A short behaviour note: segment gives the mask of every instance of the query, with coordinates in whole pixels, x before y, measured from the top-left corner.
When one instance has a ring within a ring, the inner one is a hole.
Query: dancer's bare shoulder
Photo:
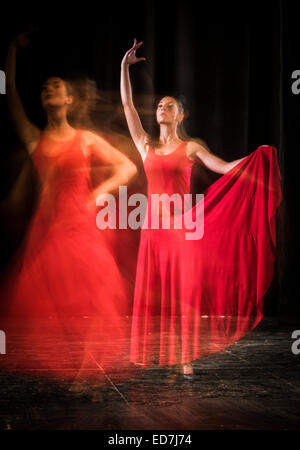
[[[94,151],[95,147],[103,146],[107,145],[107,143],[104,138],[103,138],[98,134],[92,131],[88,130],[81,130],[81,132],[83,139],[84,144],[84,148],[86,155],[90,154]]]
[[[194,160],[203,152],[207,152],[207,150],[201,145],[197,142],[193,141],[188,141],[186,147],[186,154],[189,159]]]

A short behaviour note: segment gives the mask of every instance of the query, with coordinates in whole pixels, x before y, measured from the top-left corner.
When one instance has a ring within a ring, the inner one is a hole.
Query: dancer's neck
[[[57,110],[49,111],[47,115],[48,119],[47,126],[45,127],[45,131],[50,134],[61,135],[63,135],[72,131],[74,131],[73,127],[69,124],[67,120],[65,111],[59,110],[55,109]]]
[[[160,146],[166,146],[170,145],[174,142],[178,142],[179,138],[176,132],[176,128],[171,124],[162,124],[160,128],[160,135],[159,140]]]

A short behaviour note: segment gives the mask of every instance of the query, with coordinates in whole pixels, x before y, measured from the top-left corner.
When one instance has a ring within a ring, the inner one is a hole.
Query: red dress
[[[29,230],[22,246],[14,257],[2,276],[0,329],[6,332],[7,348],[6,355],[0,357],[0,365],[12,370],[39,370],[48,375],[76,376],[82,367],[95,369],[94,357],[101,366],[119,365],[121,356],[117,348],[117,341],[121,342],[124,337],[122,317],[127,308],[122,279],[115,260],[106,243],[104,231],[100,231],[96,225],[96,209],[87,206],[91,191],[90,158],[84,152],[81,130],[77,130],[74,139],[62,142],[54,141],[43,134],[37,147],[33,154],[33,160],[40,177],[42,187],[38,206],[29,226]],[[91,361],[86,365],[86,358]]]
[[[236,341],[256,326],[262,318],[262,299],[272,281],[276,242],[276,211],[281,200],[280,175],[275,147],[261,146],[221,177],[204,192],[204,233],[202,238],[197,240],[186,240],[186,229],[150,229],[142,228],[137,268],[133,315],[130,359],[133,363],[143,365],[168,365],[184,363],[220,350]],[[172,193],[186,194],[190,192],[190,176],[193,163],[186,155],[185,142],[169,155],[157,155],[153,149],[149,149],[144,165],[148,183],[148,209],[151,194]]]

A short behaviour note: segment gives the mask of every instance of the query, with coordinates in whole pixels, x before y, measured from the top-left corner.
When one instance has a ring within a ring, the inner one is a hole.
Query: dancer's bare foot
[[[181,381],[181,377],[179,373],[179,372],[171,373],[169,373],[166,378],[166,382],[169,384],[177,384]]]
[[[92,402],[95,403],[103,403],[104,401],[103,393],[100,391],[98,390],[92,393]]]
[[[101,388],[106,384],[104,383],[99,383],[91,385],[88,383],[75,381],[69,389],[69,393],[70,392],[76,396],[79,397],[87,396],[90,397],[92,402],[95,403],[103,403],[104,401],[103,394],[101,390]]]
[[[194,373],[192,364],[190,363],[183,363],[185,364],[180,364],[175,366],[175,372],[184,376],[184,378],[190,379],[192,378]]]
[[[194,374],[193,367],[191,363],[185,363],[184,365],[183,363],[182,371],[183,375],[193,376],[192,375]]]
[[[69,392],[78,396],[85,395],[90,395],[90,391],[89,387],[85,384],[78,383],[74,383],[69,389]]]
[[[79,396],[82,395],[90,394],[90,389],[87,383],[76,381],[70,386],[69,391],[70,392]]]

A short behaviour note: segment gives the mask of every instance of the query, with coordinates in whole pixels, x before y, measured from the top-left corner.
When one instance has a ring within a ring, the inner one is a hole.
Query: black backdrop
[[[242,2],[218,1],[147,1],[139,3],[127,2],[120,4],[109,2],[91,6],[82,2],[63,9],[62,3],[48,3],[30,8],[27,2],[22,8],[16,4],[4,10],[1,19],[1,45],[0,68],[3,68],[9,40],[33,24],[40,30],[33,35],[31,48],[19,53],[17,71],[18,88],[30,118],[41,126],[43,122],[39,101],[39,89],[44,78],[54,74],[72,77],[84,76],[95,80],[99,89],[114,106],[113,112],[120,106],[119,89],[120,62],[124,53],[132,44],[134,38],[145,41],[140,53],[148,60],[139,64],[131,69],[135,96],[142,113],[143,101],[151,103],[155,95],[179,95],[187,107],[186,129],[191,136],[204,138],[214,153],[229,161],[247,155],[260,145],[267,144],[277,147],[281,170],[284,199],[279,213],[278,254],[275,280],[265,304],[266,314],[299,313],[296,255],[297,231],[296,219],[297,197],[297,153],[299,149],[298,129],[300,124],[300,95],[294,95],[291,90],[291,73],[300,68],[298,25],[300,18],[300,6],[294,0],[246,0]],[[24,235],[36,196],[34,175],[29,158],[18,142],[15,131],[9,119],[5,96],[0,96],[1,121],[1,267],[4,266]],[[9,210],[4,202],[25,164],[29,167],[25,178],[23,199],[18,212]],[[106,125],[128,136],[128,131],[123,117],[117,113],[105,117]],[[152,121],[147,114],[143,117],[145,127],[151,129]],[[141,171],[140,186],[146,184]]]

